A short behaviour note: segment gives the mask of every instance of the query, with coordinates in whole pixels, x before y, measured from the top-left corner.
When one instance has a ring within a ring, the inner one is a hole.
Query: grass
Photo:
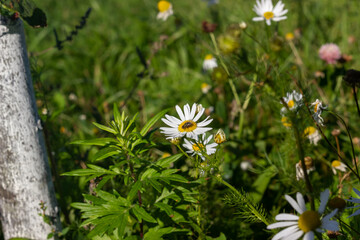
[[[306,0],[302,1],[285,1],[288,19],[268,27],[263,23],[250,20],[256,15],[251,10],[255,1],[221,0],[219,5],[208,7],[205,1],[177,1],[173,3],[175,15],[164,22],[156,20],[156,1],[139,0],[127,1],[99,1],[95,0],[77,1],[52,1],[36,1],[39,7],[46,12],[48,19],[48,28],[35,30],[26,27],[27,44],[34,70],[33,77],[36,88],[39,111],[47,107],[49,114],[43,115],[48,133],[49,143],[48,147],[54,154],[56,166],[51,166],[60,173],[76,169],[92,155],[93,149],[70,145],[70,141],[101,136],[91,123],[96,122],[105,124],[111,120],[113,102],[131,114],[140,112],[140,124],[144,124],[149,117],[166,108],[196,102],[215,109],[213,116],[216,128],[223,128],[230,138],[224,148],[223,174],[232,185],[258,197],[268,211],[275,213],[286,206],[283,195],[305,190],[303,182],[294,182],[295,172],[294,164],[298,162],[292,133],[283,127],[280,120],[280,97],[296,88],[293,78],[300,81],[309,99],[321,98],[331,110],[343,116],[353,132],[353,137],[359,136],[358,118],[350,90],[341,79],[346,69],[359,69],[359,41],[360,31],[357,26],[359,1]],[[240,138],[237,134],[239,120],[234,110],[234,97],[228,84],[216,84],[208,73],[202,72],[202,60],[207,53],[216,53],[208,34],[201,31],[201,23],[204,19],[219,24],[214,36],[224,33],[230,24],[244,21],[248,24],[247,34],[241,33],[239,51],[223,59],[234,75],[233,80],[240,99],[244,101],[253,75],[257,73],[257,81],[245,115],[244,130]],[[257,224],[251,225],[239,221],[221,200],[225,189],[211,183],[202,203],[209,211],[212,221],[207,221],[209,236],[219,236],[220,232],[228,233],[228,239],[258,239],[270,236],[262,230],[265,225]],[[309,155],[316,159],[317,171],[310,176],[317,194],[326,186],[331,186],[335,192],[338,181],[331,173],[328,162],[337,158],[329,149],[324,141],[317,147],[308,144],[304,139],[305,155]],[[80,215],[68,206],[71,202],[82,201],[81,192],[86,192],[87,186],[83,181],[61,176],[57,184],[58,199],[63,211],[62,220],[66,226],[75,226]],[[327,66],[316,54],[321,45],[330,42],[337,43],[345,54],[352,55],[353,60],[338,68]],[[65,39],[90,6],[92,10],[85,26],[71,42],[66,42],[62,51],[55,48],[54,28],[60,39]],[[331,115],[327,114],[325,134],[335,144],[331,132],[334,128],[342,128],[341,145],[346,157],[351,158],[349,141],[341,124]],[[302,67],[296,65],[294,55],[284,37],[287,32],[296,33],[294,43],[303,63]],[[257,194],[258,186],[253,184],[261,175],[263,170],[271,173]],[[251,171],[243,171],[239,164],[245,160],[251,161],[255,169]],[[215,87],[207,96],[201,93],[201,84],[205,82]],[[148,64],[148,70],[144,70],[137,48]],[[322,71],[326,76],[321,79],[314,76],[315,71]],[[161,145],[159,152],[171,152],[170,147]],[[276,29],[281,39],[275,43],[273,34]],[[265,47],[265,51],[248,35],[252,36]],[[312,122],[308,119],[301,123],[302,127]],[[164,139],[158,132],[155,138]],[[279,47],[281,51],[274,51],[274,47]],[[301,70],[306,74],[301,77]]]

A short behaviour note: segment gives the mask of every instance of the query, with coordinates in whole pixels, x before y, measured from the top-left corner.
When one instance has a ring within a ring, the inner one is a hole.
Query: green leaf
[[[157,227],[149,229],[149,230],[144,236],[144,240],[159,240],[163,239],[163,235],[170,234],[178,232],[182,232],[186,233],[190,231],[189,230],[183,229],[177,229],[173,227],[160,228],[158,225]]]
[[[141,179],[142,181],[147,178],[151,177],[155,174],[154,173],[158,172],[158,170],[156,170],[156,166],[163,168],[167,167],[172,163],[173,163],[179,159],[183,155],[181,154],[177,154],[166,158],[163,158],[159,160],[154,164],[155,168],[152,166],[148,169],[142,174]]]
[[[112,147],[106,147],[100,150],[92,157],[90,161],[94,162],[95,161],[99,161],[109,157],[120,153],[119,149]]]
[[[142,183],[141,181],[137,181],[136,183],[135,181],[135,184],[131,186],[131,189],[129,193],[128,192],[127,200],[131,202],[141,188],[142,187]]]
[[[226,240],[226,235],[225,237],[224,233],[220,233],[220,236],[215,238],[207,236],[206,235],[206,240]]]
[[[144,220],[148,222],[157,223],[157,222],[150,214],[146,212],[144,208],[140,207],[137,205],[136,205],[131,209],[134,214],[139,221]]]
[[[167,215],[171,216],[172,215],[174,214],[174,210],[173,212],[172,207],[167,204],[160,202],[155,203],[154,205],[167,213]]]
[[[148,121],[145,125],[140,132],[140,133],[143,137],[148,131],[158,120],[162,118],[165,113],[169,111],[169,109],[165,109],[167,110],[164,110],[157,114]]]
[[[117,131],[112,128],[108,127],[104,125],[93,122],[94,125],[100,129],[114,134],[117,134]]]
[[[0,3],[7,7],[7,8],[12,10],[18,12],[23,20],[27,22],[30,26],[35,27],[33,28],[46,27],[47,25],[47,21],[45,13],[40,9],[37,7],[35,3],[31,0],[1,0]]]
[[[254,203],[257,203],[262,199],[263,195],[267,188],[270,181],[273,176],[273,166],[272,166],[268,168],[260,175],[259,175],[255,182],[252,185],[252,189],[254,189],[254,192],[249,193],[250,196]]]
[[[96,138],[98,139],[82,140],[78,140],[70,143],[72,144],[89,145],[104,146],[112,143],[114,144],[118,143],[115,139],[111,138]]]

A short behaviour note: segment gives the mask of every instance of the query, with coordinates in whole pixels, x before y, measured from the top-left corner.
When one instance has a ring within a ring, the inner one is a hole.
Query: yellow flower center
[[[288,100],[288,104],[287,102],[289,109],[290,107],[290,109],[294,107],[295,104],[294,100],[290,100],[289,102]]]
[[[336,167],[335,168],[340,166],[341,164],[341,162],[337,160],[333,160],[335,161],[331,161],[333,162],[331,163],[332,167]]]
[[[306,211],[302,214],[301,214],[299,219],[298,221],[298,225],[301,230],[306,233],[315,229],[321,226],[320,214],[318,212],[310,210],[307,211]]]
[[[168,1],[162,0],[164,1],[159,1],[158,4],[158,9],[160,12],[164,12],[168,10],[171,6],[171,5]]]
[[[196,129],[197,128],[197,124],[193,121],[191,120],[187,120],[183,122],[178,126],[178,130],[181,132],[190,132]]]
[[[266,19],[267,20],[268,20],[274,17],[274,13],[272,12],[266,12],[265,11],[264,16]]]
[[[284,117],[286,116],[282,117],[281,121],[284,126],[287,127],[291,127],[292,125],[291,121],[286,117]]]
[[[316,128],[311,126],[309,127],[307,127],[304,131],[304,135],[307,136],[314,134],[316,132]]]
[[[205,60],[209,60],[213,59],[213,56],[211,54],[207,54],[205,57]]]
[[[197,152],[199,152],[204,149],[204,145],[200,143],[194,143],[192,146],[193,150]]]
[[[316,103],[314,107],[314,112],[316,113],[318,110],[318,103]]]

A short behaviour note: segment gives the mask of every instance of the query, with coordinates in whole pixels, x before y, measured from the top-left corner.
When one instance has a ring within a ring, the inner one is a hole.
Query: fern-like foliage
[[[243,190],[241,189],[240,191],[236,192],[232,191],[226,195],[225,195],[224,199],[223,199],[226,204],[236,209],[235,213],[239,218],[244,219],[244,221],[251,223],[257,223],[262,222],[266,224],[268,223],[267,218],[267,213],[266,211],[261,204],[257,204],[252,201],[251,197]]]

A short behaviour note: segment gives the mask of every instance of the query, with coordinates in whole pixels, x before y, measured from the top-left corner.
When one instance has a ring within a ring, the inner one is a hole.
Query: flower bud
[[[331,199],[328,203],[328,205],[330,209],[338,209],[339,211],[343,210],[346,206],[346,201],[343,199],[339,197],[335,197]]]
[[[247,25],[243,20],[239,25],[240,28],[244,30],[247,28]]]
[[[215,135],[214,138],[215,143],[220,144],[226,141],[226,136],[223,130],[221,129],[219,129]]]
[[[177,145],[179,145],[181,140],[181,138],[177,137],[173,138],[170,138],[169,140],[172,144]]]

